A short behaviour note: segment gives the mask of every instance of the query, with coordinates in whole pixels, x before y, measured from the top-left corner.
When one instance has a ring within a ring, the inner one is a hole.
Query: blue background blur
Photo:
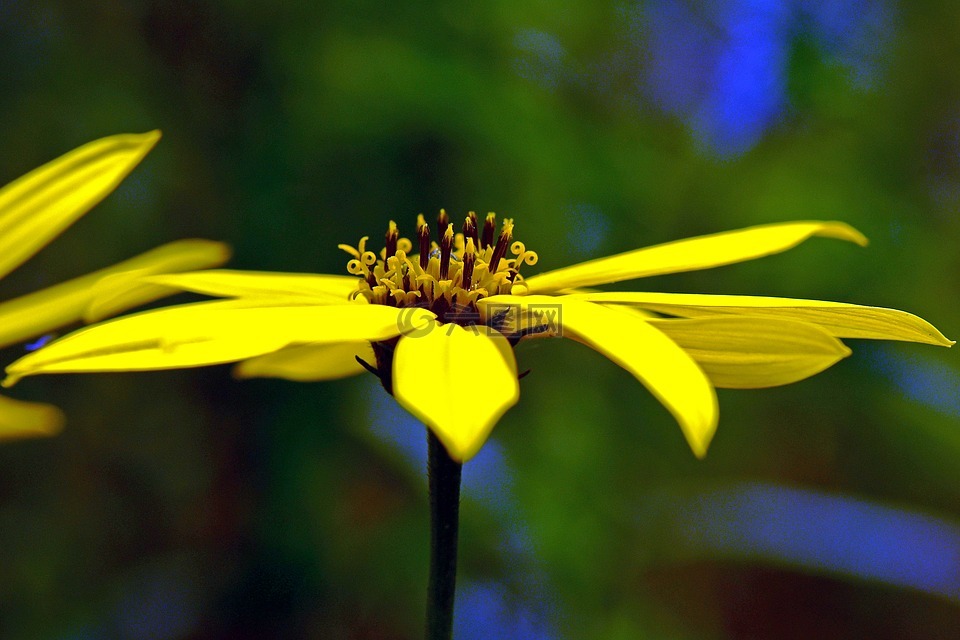
[[[687,236],[791,219],[845,219],[872,238],[868,250],[824,239],[763,261],[645,281],[646,289],[814,297],[902,308],[922,314],[954,339],[960,334],[960,71],[960,6],[948,0],[858,0],[600,1],[447,3],[64,0],[0,0],[0,181],[5,182],[86,141],[108,134],[162,128],[164,140],[113,196],[0,285],[3,299],[85,273],[172,239],[195,236],[231,242],[237,268],[340,273],[347,258],[335,245],[381,234],[392,217],[409,233],[417,213],[492,211],[516,218],[518,237],[541,255],[540,269]],[[954,351],[851,340],[854,355],[813,380],[772,390],[720,391],[720,429],[706,461],[695,461],[668,413],[626,372],[578,344],[545,341],[519,349],[524,395],[464,474],[458,638],[960,638],[960,369]],[[0,447],[0,637],[63,639],[417,638],[420,634],[428,556],[423,431],[366,377],[324,384],[231,380],[227,366],[182,372],[37,378],[18,385],[15,396],[55,401],[69,413],[69,427],[56,438]],[[16,346],[1,354],[7,363],[24,351]]]

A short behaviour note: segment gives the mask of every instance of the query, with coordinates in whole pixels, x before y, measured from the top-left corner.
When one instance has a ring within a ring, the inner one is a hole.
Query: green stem
[[[452,636],[453,615],[455,591],[459,516],[459,497],[462,465],[452,460],[443,445],[432,432],[428,430],[428,463],[430,518],[430,563],[427,602],[426,625],[426,640],[450,640]]]

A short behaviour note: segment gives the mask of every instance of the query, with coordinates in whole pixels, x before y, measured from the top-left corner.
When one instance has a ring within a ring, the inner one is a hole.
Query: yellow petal
[[[812,324],[792,320],[747,316],[720,316],[692,319],[670,319],[648,320],[651,324],[665,333],[696,361],[716,387],[729,388],[762,388],[792,383],[819,373],[850,354],[850,350],[841,342],[824,330]]]
[[[406,323],[421,323],[435,316],[422,309],[399,309],[378,305],[284,306],[264,306],[258,301],[240,301],[231,300],[190,304],[145,312],[110,321],[74,332],[16,361],[7,368],[8,377],[2,384],[9,386],[25,375],[62,372],[127,371],[191,367],[237,361],[275,351],[294,343],[314,342],[319,344],[386,340],[399,334]]]
[[[394,394],[398,402],[431,429],[445,446],[451,458],[464,463],[476,454],[503,413],[518,401],[519,391],[515,359],[507,341],[497,333],[480,328],[475,331],[452,324],[435,325],[432,330],[401,338],[397,345],[393,362],[393,380]]]
[[[56,434],[62,429],[65,420],[62,412],[52,405],[14,400],[5,396],[0,396],[0,441],[4,441],[41,436],[48,436]]]
[[[4,276],[35,253],[110,193],[150,150],[160,138],[159,130],[143,134],[122,134],[100,139],[78,148],[40,167],[0,189],[0,277]]]
[[[180,290],[145,282],[146,278],[161,274],[167,274],[219,266],[230,258],[230,248],[223,243],[199,239],[188,239],[169,243],[97,273],[104,275],[92,289],[93,295],[83,314],[83,322],[92,323],[171,294]]]
[[[343,303],[350,302],[349,295],[358,290],[358,277],[350,276],[263,272],[230,270],[210,270],[201,272],[150,277],[149,281],[169,287],[219,297],[283,297],[300,296],[312,299],[317,304]]]
[[[571,297],[597,302],[629,304],[668,315],[683,317],[694,317],[733,314],[793,319],[818,325],[835,337],[894,340],[916,342],[950,347],[954,343],[942,335],[937,329],[921,318],[900,310],[825,301],[753,296],[715,295],[633,292],[611,292],[576,295]]]
[[[544,312],[561,307],[561,315],[554,320],[561,328],[564,336],[576,339],[601,353],[631,373],[653,393],[675,417],[695,455],[703,457],[716,429],[718,414],[716,394],[706,375],[689,355],[666,335],[641,316],[608,308],[569,296],[558,297],[542,296],[511,296],[499,295],[480,301],[480,306],[515,305],[530,313]]]
[[[371,364],[376,363],[370,342],[347,342],[336,344],[323,345],[309,344],[295,345],[241,362],[234,369],[234,375],[239,378],[272,377],[304,382],[338,379],[358,374],[366,370],[357,362],[356,356]]]
[[[852,227],[840,222],[803,221],[764,225],[687,239],[635,250],[570,266],[530,277],[518,286],[530,293],[545,293],[578,287],[585,287],[643,277],[710,268],[758,258],[788,250],[812,236],[825,236],[851,241],[864,246],[867,242],[866,238]]]
[[[113,266],[42,290],[0,303],[0,347],[16,343],[83,319],[88,321],[98,319],[176,292],[168,288],[141,283],[137,278],[145,274],[181,269],[192,269],[221,264],[229,257],[229,250],[224,244],[203,240],[185,240],[165,245]]]

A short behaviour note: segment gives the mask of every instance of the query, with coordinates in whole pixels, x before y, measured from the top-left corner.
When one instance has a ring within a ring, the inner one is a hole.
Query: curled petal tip
[[[695,430],[687,428],[683,429],[684,436],[692,452],[698,460],[702,460],[706,457],[708,450],[716,431],[717,425],[717,414],[714,413],[713,420],[709,423],[705,425],[701,425],[702,430],[698,434]]]
[[[836,221],[825,223],[823,228],[819,231],[818,235],[849,241],[863,247],[867,246],[869,242],[868,238],[858,230],[847,223]]]

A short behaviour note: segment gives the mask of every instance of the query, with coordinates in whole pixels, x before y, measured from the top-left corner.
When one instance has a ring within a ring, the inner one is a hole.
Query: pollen
[[[348,273],[358,276],[358,288],[353,297],[362,296],[370,303],[399,307],[421,307],[433,312],[440,323],[454,323],[466,326],[484,323],[476,301],[485,297],[510,293],[514,287],[522,287],[521,265],[536,265],[538,256],[521,242],[513,240],[513,219],[504,219],[497,235],[496,214],[489,212],[482,225],[473,211],[467,215],[459,232],[455,230],[446,212],[442,209],[437,219],[437,232],[434,236],[423,215],[418,215],[414,240],[400,236],[397,225],[391,221],[386,232],[383,249],[377,254],[367,248],[369,237],[363,237],[356,246],[338,245],[351,256],[346,266]]]

